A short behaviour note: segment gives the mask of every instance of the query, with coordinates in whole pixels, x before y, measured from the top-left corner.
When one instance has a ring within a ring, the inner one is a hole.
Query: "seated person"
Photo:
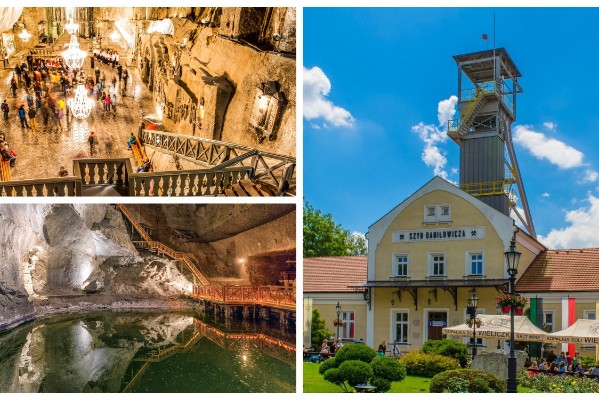
[[[538,365],[537,361],[533,361],[530,367],[530,369],[539,369],[539,365]]]
[[[386,344],[384,340],[383,340],[381,344],[379,346],[377,352],[378,355],[383,356],[385,355],[386,349]]]
[[[320,351],[321,354],[329,354],[329,348],[327,340],[325,339],[322,344]]]
[[[561,372],[567,372],[567,368],[566,361],[561,361],[558,365],[558,370]]]
[[[599,376],[599,362],[598,362],[595,367],[591,368],[588,373],[591,375],[598,376]]]
[[[15,165],[16,156],[17,156],[15,152],[11,150],[7,144],[3,144],[5,145],[0,146],[0,152],[3,161],[9,161],[10,165],[10,167],[14,167]]]
[[[137,139],[135,135],[132,133],[128,141],[127,142],[128,148],[131,149],[131,145],[134,143],[136,143]]]
[[[144,172],[149,172],[149,171],[151,167],[151,162],[146,158],[143,163],[142,166],[138,167],[137,171],[136,171],[137,173]]]

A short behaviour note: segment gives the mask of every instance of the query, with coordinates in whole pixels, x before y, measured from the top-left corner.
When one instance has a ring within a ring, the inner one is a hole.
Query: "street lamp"
[[[341,307],[339,301],[336,306],[337,324],[337,340],[339,337],[340,323],[340,319]]]
[[[508,368],[507,391],[509,393],[517,393],[517,384],[518,384],[516,375],[517,369],[516,358],[514,352],[514,305],[512,304],[510,308],[510,351],[508,359]],[[521,253],[516,250],[515,237],[515,233],[511,241],[509,250],[504,253],[507,265],[507,271],[509,275],[509,293],[511,296],[515,295],[515,283],[518,265]]]
[[[476,316],[478,301],[479,300],[476,293],[476,289],[472,289],[472,294],[468,301],[467,312],[469,315],[471,321],[472,321],[473,331],[472,360],[477,354],[476,330]]]

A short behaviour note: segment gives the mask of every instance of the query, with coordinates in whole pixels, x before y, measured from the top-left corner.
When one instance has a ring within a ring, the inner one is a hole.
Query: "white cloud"
[[[557,124],[552,122],[545,122],[543,125],[548,129],[554,131],[557,129]]]
[[[448,138],[447,133],[447,122],[456,114],[456,106],[458,99],[454,94],[448,99],[443,100],[438,103],[438,115],[439,125],[419,123],[416,125],[412,126],[412,132],[417,133],[424,144],[424,148],[421,157],[426,166],[434,167],[434,174],[448,180],[448,174],[445,170],[447,163],[446,153],[439,145],[446,142]]]
[[[319,67],[315,67],[308,69],[304,68],[304,105],[303,110],[304,116],[307,120],[322,119],[336,127],[352,127],[356,121],[349,111],[335,105],[327,98],[331,90],[331,83],[329,79]]]
[[[545,159],[562,169],[568,169],[583,166],[583,153],[559,140],[553,139],[548,137],[542,133],[531,130],[528,125],[515,126],[514,133],[514,142],[519,144],[530,152],[538,159]]]
[[[550,196],[550,194],[548,192],[544,192],[541,196],[543,198],[549,198]]]
[[[599,178],[599,173],[596,171],[589,169],[588,169],[585,171],[585,175],[583,179],[583,182],[587,183],[590,182],[596,182]]]
[[[565,220],[570,224],[566,227],[561,229],[552,229],[547,236],[538,236],[538,240],[550,248],[576,248],[599,247],[599,224],[596,222],[599,221],[599,198],[589,193],[588,200],[589,206],[573,210],[567,211]]]

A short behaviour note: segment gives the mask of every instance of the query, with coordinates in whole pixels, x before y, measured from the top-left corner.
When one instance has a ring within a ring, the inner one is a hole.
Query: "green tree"
[[[319,210],[315,209],[312,205],[306,202],[304,206],[303,219],[304,253],[304,257],[322,257],[356,255],[363,255],[367,253],[366,241],[363,235],[357,234],[350,235],[349,231],[344,229],[341,225],[335,223],[330,213],[324,214]]]
[[[326,327],[326,322],[322,318],[318,309],[313,309],[312,314],[312,326],[311,335],[312,345],[315,350],[319,351],[322,344],[324,340],[328,339],[328,338],[334,334]]]

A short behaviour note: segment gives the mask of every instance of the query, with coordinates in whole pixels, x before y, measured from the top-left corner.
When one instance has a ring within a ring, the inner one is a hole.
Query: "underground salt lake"
[[[170,392],[195,392],[199,393],[230,392],[295,392],[295,330],[266,324],[224,319],[192,313],[95,312],[47,317],[21,325],[11,330],[0,333],[0,392],[54,393],[59,392],[143,392],[147,393]]]

